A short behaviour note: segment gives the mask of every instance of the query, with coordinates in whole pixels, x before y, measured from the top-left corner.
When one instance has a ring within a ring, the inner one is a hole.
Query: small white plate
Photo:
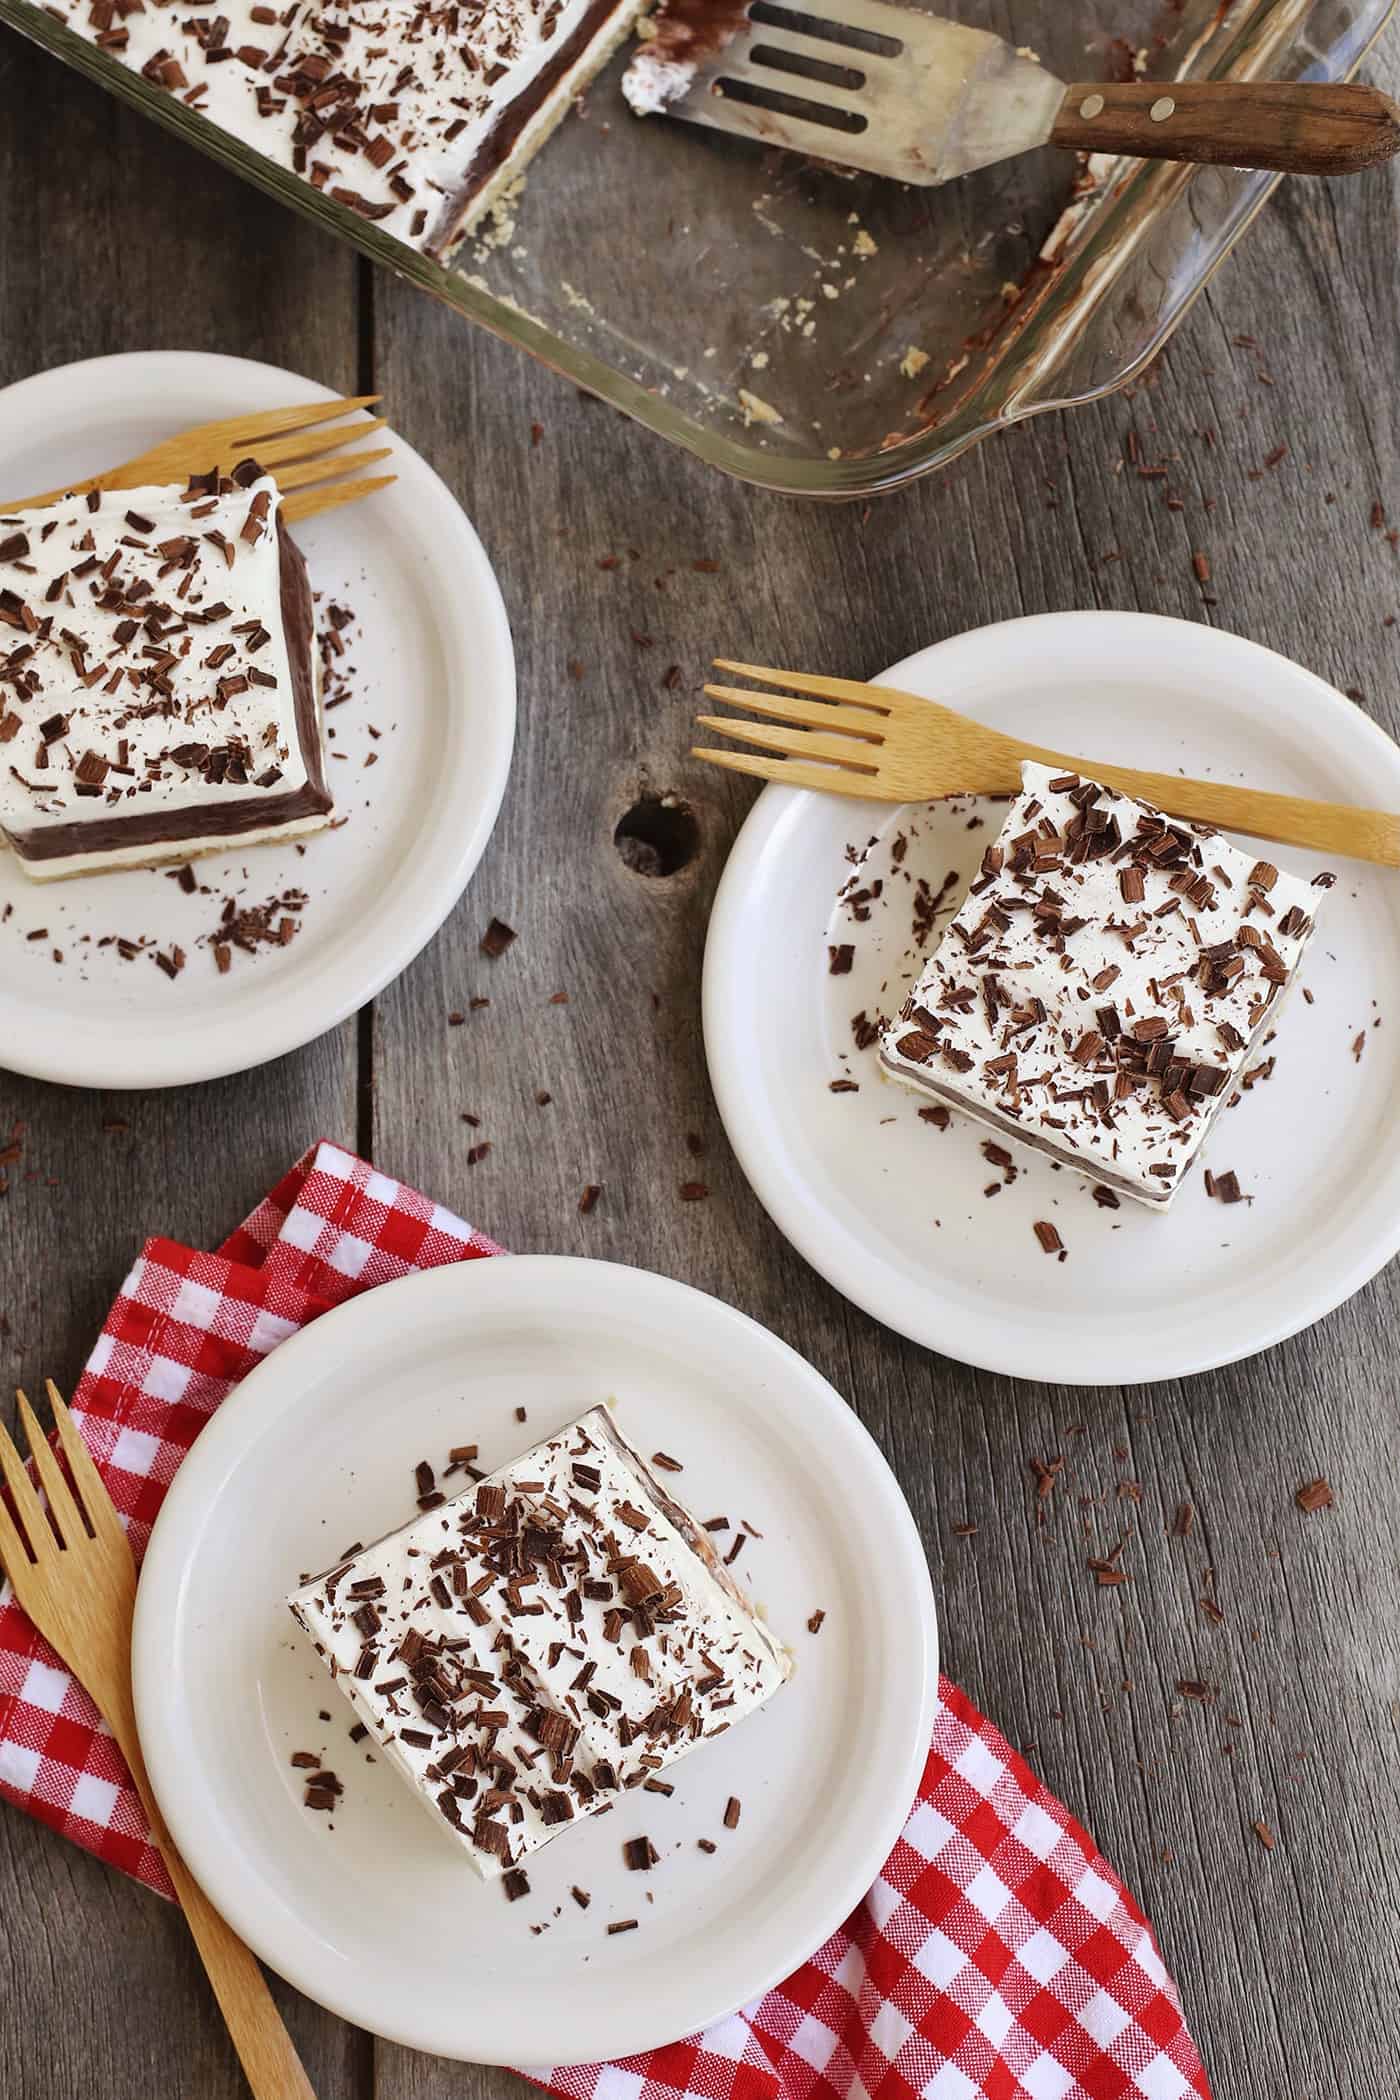
[[[349,651],[354,699],[328,715],[331,786],[346,825],[307,840],[202,858],[192,865],[215,895],[186,895],[164,871],[135,870],[38,886],[0,847],[0,1064],[44,1079],[98,1088],[180,1085],[249,1068],[299,1047],[342,1021],[406,967],[459,898],[488,841],[506,784],[514,734],[514,658],[501,594],[481,543],[443,482],[403,441],[385,431],[395,486],[295,529],[315,592],[356,612]],[[208,353],[160,352],[119,355],[60,367],[0,391],[0,496],[52,486],[137,453],[158,438],[212,418],[329,397],[329,389],[271,366]],[[226,893],[255,906],[291,887],[308,893],[299,934],[286,948],[235,954],[231,972],[220,977],[207,944]],[[185,949],[189,962],[174,981],[146,953],[129,962],[102,939],[115,935]]]
[[[839,1291],[892,1328],[949,1356],[999,1372],[1070,1384],[1137,1382],[1181,1376],[1249,1355],[1305,1328],[1357,1291],[1400,1247],[1400,1152],[1390,1140],[1400,1114],[1400,874],[1340,861],[1301,978],[1315,1004],[1294,991],[1278,1019],[1275,1074],[1222,1114],[1203,1155],[1218,1173],[1234,1169],[1252,1202],[1227,1207],[1207,1197],[1199,1168],[1164,1217],[1126,1201],[1118,1212],[1098,1209],[1083,1178],[1016,1148],[1017,1182],[989,1198],[982,1191],[1001,1178],[980,1152],[987,1133],[957,1114],[943,1133],[918,1118],[919,1098],[880,1074],[875,1047],[856,1050],[851,1017],[895,1013],[916,970],[909,877],[924,876],[936,892],[951,870],[950,912],[1004,815],[1004,804],[979,805],[984,828],[967,830],[974,805],[900,808],[769,786],[736,840],[715,904],[704,967],[704,1026],[709,1068],[726,1131],[759,1198],[791,1242]],[[1035,741],[1078,753],[1364,806],[1400,809],[1400,750],[1351,703],[1304,669],[1237,637],[1177,620],[1114,612],[1035,616],[960,635],[898,663],[884,678]],[[886,878],[865,925],[836,899],[854,872],[846,850],[873,842],[858,885]],[[1031,1230],[1037,1218],[1055,1223],[1069,1251],[1065,1262],[1046,1258]],[[829,975],[828,942],[855,944],[852,974]],[[1279,863],[1311,878],[1319,858],[1271,848]],[[853,1077],[860,1091],[832,1094],[831,1080]],[[901,868],[891,854],[901,832],[909,841]]]
[[[392,2040],[448,2056],[487,2062],[593,2061],[662,2045],[715,2021],[792,1971],[839,1925],[871,1886],[917,1792],[936,1699],[936,1627],[928,1572],[913,1519],[878,1448],[829,1384],[780,1340],[712,1298],[646,1271],[564,1257],[511,1257],[441,1269],[364,1294],[279,1347],[220,1409],[178,1474],[152,1534],[140,1585],[133,1654],[138,1721],[157,1796],[179,1847],[219,1908],[263,1958],[315,2000]],[[626,1434],[683,1462],[674,1486],[695,1513],[757,1526],[734,1567],[798,1657],[794,1678],[765,1709],[674,1768],[674,1797],[647,1796],[573,1829],[529,1860],[530,1896],[510,1905],[389,1771],[347,1740],[352,1715],[290,1619],[282,1598],[298,1577],[414,1514],[413,1465],[471,1441],[493,1467],[611,1394]],[[333,1819],[305,1810],[292,1751],[321,1753],[346,1783]],[[621,1845],[636,1834],[650,1836],[662,1859],[649,1875],[625,1870]],[[730,1794],[743,1803],[736,1832],[721,1823]],[[641,1929],[608,1938],[606,1924],[632,1916]],[[586,1912],[570,1899],[575,1882],[592,1895]]]

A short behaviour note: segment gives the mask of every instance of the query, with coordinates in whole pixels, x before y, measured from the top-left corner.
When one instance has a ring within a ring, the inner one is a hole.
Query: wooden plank
[[[78,357],[171,343],[267,358],[351,389],[358,369],[357,264],[301,224],[9,33],[0,38],[0,384]],[[45,1371],[71,1385],[142,1236],[158,1229],[201,1245],[214,1245],[317,1133],[355,1136],[356,1033],[353,1021],[310,1050],[237,1080],[175,1092],[95,1096],[0,1075],[0,1128],[20,1123],[23,1152],[0,1202],[0,1333],[6,1382],[37,1383]],[[165,2090],[230,2100],[245,2090],[179,1914],[8,1808],[0,1810],[0,2082],[9,2100],[100,2090],[122,2100]],[[363,2037],[283,1989],[279,1992],[317,2089],[355,2100],[368,2091],[369,2049]]]
[[[708,902],[750,792],[686,763],[694,696],[712,651],[867,674],[932,639],[993,619],[1074,605],[1132,606],[1236,628],[1361,691],[1389,727],[1398,556],[1368,521],[1377,498],[1400,514],[1400,430],[1376,346],[1395,340],[1398,289],[1375,259],[1390,252],[1396,181],[1381,173],[1348,186],[1287,189],[1133,395],[1022,428],[873,511],[802,507],[728,486],[400,287],[376,285],[376,374],[400,424],[459,492],[499,566],[521,656],[521,743],[504,817],[479,875],[439,940],[377,1004],[373,1124],[380,1163],[423,1182],[511,1245],[634,1260],[712,1289],[788,1337],[846,1393],[890,1455],[925,1531],[943,1614],[946,1664],[1091,1828],[1154,1920],[1220,2092],[1273,2100],[1306,2064],[1309,2095],[1360,2097],[1395,2046],[1386,1934],[1356,1931],[1355,1902],[1389,1913],[1400,1894],[1397,1856],[1370,1836],[1396,1823],[1391,1687],[1396,1670],[1397,1514],[1367,1483],[1393,1478],[1400,1446],[1393,1410],[1376,1404],[1400,1283],[1388,1274],[1317,1330],[1258,1361],[1167,1388],[1060,1392],[972,1372],[898,1341],[821,1284],[780,1240],[744,1184],[717,1124],[704,1073],[697,998]],[[625,868],[611,834],[643,787],[688,798],[700,833],[691,864],[661,880]],[[506,2099],[519,2082],[379,2047],[377,2100]],[[1125,1586],[1100,1590],[1084,1562],[1129,1529]],[[1300,1481],[1325,1471],[1338,1485],[1338,1508],[1309,1518],[1291,1500]],[[1030,1461],[1065,1456],[1052,1502],[1037,1507]],[[496,963],[477,944],[493,913],[521,936]],[[1169,463],[1165,479],[1125,465],[1130,430],[1146,464]],[[605,1191],[588,1217],[576,1206],[589,1182]],[[1173,1531],[1183,1501],[1197,1512],[1189,1537]],[[704,1179],[707,1200],[680,1201],[688,1179]],[[1210,1699],[1182,1697],[1178,1682],[1208,1683]]]

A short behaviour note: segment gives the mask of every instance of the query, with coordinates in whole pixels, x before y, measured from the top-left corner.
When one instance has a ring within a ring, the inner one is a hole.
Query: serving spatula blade
[[[730,42],[697,62],[687,92],[665,106],[671,115],[921,186],[939,184],[1047,140],[1065,91],[1054,76],[991,33],[923,16],[880,0],[840,0],[817,15],[758,0]]]
[[[1400,152],[1400,109],[1378,90],[1352,84],[1283,82],[1130,82],[1066,86],[1034,57],[991,34],[883,0],[811,0],[807,10],[769,0],[666,0],[624,77],[624,93],[638,114],[665,113],[824,160],[922,186],[937,185],[1050,142],[1071,149],[1326,174],[1353,172]]]

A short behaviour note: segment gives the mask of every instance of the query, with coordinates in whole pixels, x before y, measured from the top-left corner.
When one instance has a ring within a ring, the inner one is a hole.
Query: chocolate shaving
[[[492,917],[479,943],[481,952],[491,959],[499,959],[517,938],[515,930],[498,918]]]

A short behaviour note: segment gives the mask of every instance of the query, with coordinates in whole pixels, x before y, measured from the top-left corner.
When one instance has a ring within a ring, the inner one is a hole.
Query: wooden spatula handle
[[[1233,165],[1321,175],[1345,174],[1385,161],[1400,151],[1400,108],[1381,91],[1359,84],[1267,82],[1133,82],[1122,84],[1079,84],[1069,87],[1052,135],[1054,145],[1092,152],[1121,152],[1145,158]]]

